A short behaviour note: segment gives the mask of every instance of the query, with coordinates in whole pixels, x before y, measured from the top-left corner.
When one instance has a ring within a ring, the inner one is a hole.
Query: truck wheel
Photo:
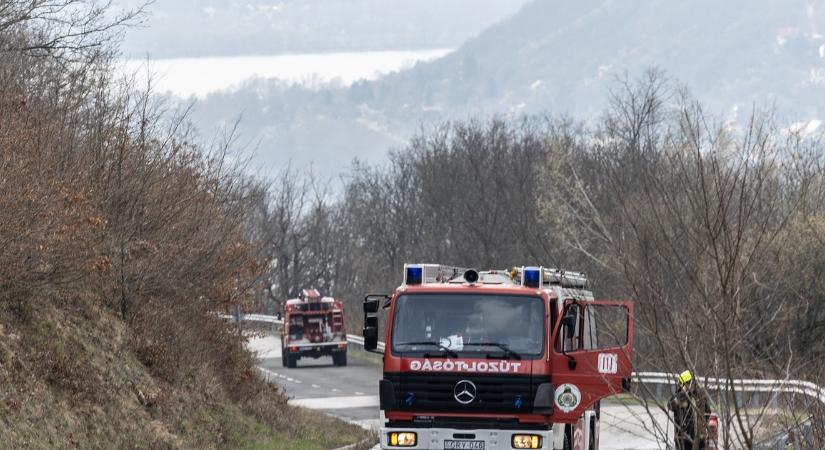
[[[588,448],[590,450],[597,450],[596,445],[596,416],[592,417],[591,418],[589,426],[590,428]]]
[[[285,347],[282,346],[282,365],[283,367],[287,367],[288,351]]]
[[[333,362],[335,366],[346,366],[347,364],[347,356],[346,352],[341,352],[343,353],[333,353],[332,358],[333,356]]]
[[[286,362],[287,366],[287,368],[296,368],[297,366],[297,362],[298,358],[297,355],[295,355],[287,354]]]
[[[564,432],[564,437],[563,450],[572,450],[572,426],[568,424],[569,425],[565,425]]]

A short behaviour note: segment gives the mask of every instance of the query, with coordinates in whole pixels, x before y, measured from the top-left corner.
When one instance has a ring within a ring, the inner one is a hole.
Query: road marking
[[[336,388],[334,388],[333,387],[332,392],[340,392],[340,389]]]
[[[312,386],[311,384],[312,388],[320,388],[320,386],[316,384],[312,384]]]
[[[363,392],[359,392],[357,391],[356,390],[355,395],[360,396],[365,394]]]
[[[302,384],[301,380],[294,379],[270,370],[261,367],[257,368],[265,374],[267,379],[271,379],[277,377],[284,380],[298,384]]]
[[[289,403],[296,406],[300,406],[312,409],[341,409],[367,407],[375,407],[379,406],[379,396],[341,396],[339,397],[328,397],[300,399],[290,399]]]
[[[281,376],[276,373],[267,369],[260,367],[258,367],[258,371],[259,370],[265,374],[265,379],[270,382],[275,381],[272,379],[276,376]]]

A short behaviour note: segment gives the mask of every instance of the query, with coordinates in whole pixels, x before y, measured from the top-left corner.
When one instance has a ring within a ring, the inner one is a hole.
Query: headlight
[[[391,432],[388,436],[388,441],[391,446],[406,447],[411,447],[416,445],[417,435],[413,432]]]
[[[527,435],[520,434],[512,436],[512,447],[518,449],[540,449],[542,444],[541,440],[541,436],[537,435]]]

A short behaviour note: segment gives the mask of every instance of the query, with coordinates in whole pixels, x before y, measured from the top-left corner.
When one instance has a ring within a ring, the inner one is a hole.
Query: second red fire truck
[[[324,356],[331,356],[334,364],[338,366],[345,366],[347,362],[347,342],[343,303],[331,297],[324,297],[315,289],[304,289],[296,299],[287,300],[284,305],[284,325],[281,332],[282,352],[282,361],[284,366],[288,368],[296,367],[298,360],[305,357],[318,358]]]
[[[403,284],[390,295],[368,295],[364,302],[365,319],[364,334],[365,348],[376,349],[378,338],[378,312],[387,309],[383,374],[379,384],[380,404],[386,420],[381,430],[381,446],[385,449],[598,449],[600,399],[629,390],[632,372],[633,304],[627,301],[595,301],[583,274],[539,267],[522,267],[509,270],[476,271],[433,264],[406,264]]]

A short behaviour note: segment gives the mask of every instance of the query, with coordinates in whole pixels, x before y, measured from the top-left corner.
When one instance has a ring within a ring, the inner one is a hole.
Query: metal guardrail
[[[242,314],[240,320],[245,321],[269,323],[283,325],[283,319],[280,319],[275,316],[264,315],[260,314]],[[363,337],[351,334],[347,334],[347,341],[362,346],[364,345],[364,341]],[[237,316],[231,315],[219,315],[221,318],[229,320],[235,320]],[[385,344],[379,341],[376,349],[383,352],[385,348]]]
[[[730,379],[707,377],[697,377],[703,384],[706,389],[731,390],[735,392],[767,393],[771,394],[780,392],[784,393],[804,395],[818,401],[825,407],[825,389],[811,382],[799,380],[782,380]],[[665,385],[676,384],[676,374],[656,372],[633,372],[634,381],[645,384],[661,384]]]
[[[825,407],[825,389],[811,382],[799,380],[784,380],[730,379],[707,377],[697,377],[704,382],[705,389],[730,389],[734,392],[775,393],[780,392],[794,394],[801,394],[818,401]],[[633,381],[644,384],[675,385],[678,374],[662,372],[633,372]],[[241,320],[278,324],[283,324],[283,320],[273,316],[258,314],[241,314]],[[348,341],[358,345],[364,345],[364,339],[360,336],[349,334],[347,336]],[[384,351],[386,343],[378,341],[377,350]],[[219,315],[226,319],[236,319],[234,315]]]
[[[745,392],[775,394],[779,392],[794,394],[800,394],[815,400],[825,406],[825,389],[811,382],[799,380],[786,380],[728,379],[708,377],[697,377],[704,382],[705,389],[731,389],[735,393]],[[677,374],[662,372],[634,372],[632,376],[634,382],[644,384],[656,384],[660,391],[662,386],[676,385]],[[787,432],[755,446],[760,450],[784,450],[791,440]],[[278,324],[283,324],[283,320],[273,316],[258,314],[242,314],[239,320]],[[801,435],[795,439],[804,439],[809,443],[813,442],[812,427],[811,421],[807,420],[800,428]],[[364,346],[364,339],[360,336],[348,334],[347,341],[357,345]],[[385,343],[378,341],[377,350],[383,352],[385,348]],[[237,316],[229,315],[218,315],[223,319],[235,320]]]

